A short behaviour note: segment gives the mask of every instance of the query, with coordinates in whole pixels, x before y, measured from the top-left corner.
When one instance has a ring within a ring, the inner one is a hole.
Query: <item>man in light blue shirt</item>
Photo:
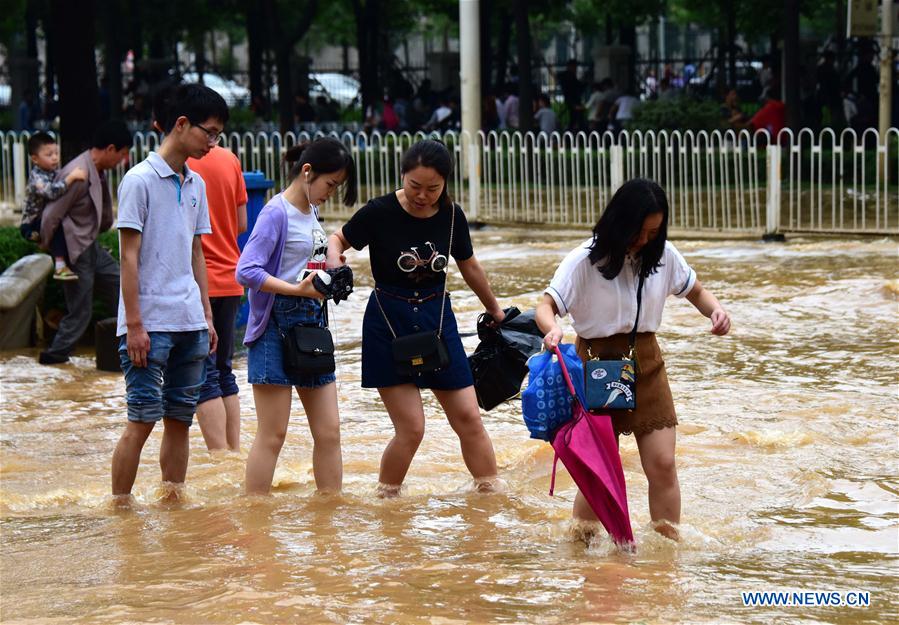
[[[112,495],[130,495],[139,465],[142,448],[156,422],[163,419],[164,431],[159,455],[163,481],[177,487],[185,481],[189,452],[189,431],[205,375],[205,357],[216,349],[217,338],[213,327],[207,289],[206,268],[199,235],[211,233],[204,181],[184,164],[188,157],[201,158],[216,144],[229,115],[223,98],[204,85],[188,84],[174,88],[157,120],[166,134],[159,150],[127,172],[120,185],[118,225],[120,235],[121,291],[118,315],[119,352],[126,383],[128,422],[112,458]]]

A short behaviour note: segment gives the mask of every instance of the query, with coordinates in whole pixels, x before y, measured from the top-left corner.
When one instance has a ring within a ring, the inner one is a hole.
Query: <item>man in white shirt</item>
[[[541,94],[537,100],[537,109],[534,116],[534,119],[538,126],[541,134],[550,135],[558,130],[558,124],[556,114],[551,108],[549,98],[545,94]]]
[[[611,122],[616,132],[621,130],[626,122],[632,119],[635,108],[639,105],[640,101],[628,91],[616,99],[609,114]]]
[[[516,130],[519,126],[519,99],[514,90],[512,84],[508,88],[508,96],[503,105],[503,117],[505,120],[506,126],[511,130]]]

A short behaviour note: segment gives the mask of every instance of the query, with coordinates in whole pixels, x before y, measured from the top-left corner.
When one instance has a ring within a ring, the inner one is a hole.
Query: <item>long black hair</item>
[[[343,202],[347,206],[355,205],[357,198],[357,185],[355,161],[346,146],[338,140],[331,137],[320,137],[311,142],[305,141],[290,148],[285,153],[284,160],[290,167],[288,178],[289,182],[293,181],[300,172],[305,164],[310,164],[313,175],[309,182],[314,180],[318,175],[342,171],[346,173]]]
[[[435,170],[444,180],[443,189],[437,201],[438,209],[452,208],[453,201],[448,191],[448,184],[453,171],[453,157],[443,142],[433,139],[426,139],[413,144],[403,155],[401,163],[401,171],[403,175],[419,167],[427,167]]]
[[[665,193],[659,185],[649,179],[637,178],[624,183],[615,193],[593,230],[593,241],[590,247],[589,259],[606,279],[612,279],[619,275],[629,248],[640,234],[646,217],[652,214],[661,213],[663,217],[657,236],[648,242],[638,253],[640,264],[639,274],[646,278],[660,267],[666,241],[669,207]]]

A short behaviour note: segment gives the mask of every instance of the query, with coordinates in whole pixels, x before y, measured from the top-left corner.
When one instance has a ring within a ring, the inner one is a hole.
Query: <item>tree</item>
[[[247,0],[244,4],[246,15],[246,26],[248,50],[248,62],[249,86],[252,103],[267,101],[269,95],[263,92],[262,69],[263,55],[265,46],[264,41],[264,20],[261,13],[260,0]]]
[[[270,46],[274,53],[277,71],[278,93],[278,109],[281,131],[285,132],[293,127],[293,102],[294,88],[291,71],[291,59],[296,45],[303,37],[312,25],[318,6],[318,0],[307,0],[303,2],[284,2],[277,0],[262,0],[267,32],[270,38]]]
[[[125,21],[125,12],[121,0],[101,0],[102,13],[100,22],[104,40],[104,67],[105,73],[104,80],[109,109],[108,113],[111,118],[118,119],[122,117],[123,103],[122,80],[121,64],[127,49],[128,41],[123,35],[127,35],[127,30],[120,28],[120,24]]]
[[[785,0],[784,4],[783,19],[784,61],[783,65],[785,92],[782,97],[786,108],[786,125],[795,131],[799,130],[801,124],[800,119],[800,34],[799,30],[800,16],[799,0]]]
[[[518,61],[519,89],[519,128],[523,133],[531,130],[533,123],[533,97],[531,81],[531,50],[530,27],[528,13],[528,0],[515,0],[514,7]]]
[[[380,100],[378,92],[379,88],[378,36],[380,32],[381,0],[351,0],[356,23],[356,42],[359,62],[360,86],[362,101],[362,115],[364,120],[366,112],[370,106],[374,106]]]
[[[63,138],[61,149],[62,162],[66,162],[90,146],[91,138],[99,120],[99,103],[95,54],[95,35],[94,26],[96,17],[94,0],[83,0],[77,3],[66,0],[51,0],[51,37],[55,40],[56,66],[58,71],[60,131]]]
[[[581,33],[597,33],[600,24],[605,24],[605,42],[611,44],[617,29],[617,40],[620,45],[629,47],[628,75],[632,84],[636,76],[636,47],[637,41],[636,26],[650,19],[654,19],[665,13],[667,4],[666,0],[572,0],[566,8],[566,16]],[[621,85],[626,89],[634,88],[634,84]]]

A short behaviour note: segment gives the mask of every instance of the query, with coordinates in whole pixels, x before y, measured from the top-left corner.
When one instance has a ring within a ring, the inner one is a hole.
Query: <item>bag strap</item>
[[[552,466],[551,480],[549,490],[549,495],[553,497],[556,477],[556,471],[558,459],[558,453],[554,453],[553,468]]]
[[[323,328],[329,329],[328,311],[327,299],[322,301]],[[280,325],[277,320],[274,314],[270,314],[270,318],[275,324],[280,336],[283,338],[286,336],[284,329]]]
[[[554,348],[555,355],[557,356],[562,372],[566,382],[567,387],[570,393],[573,397],[577,398],[577,396],[563,357],[557,344]]]
[[[447,293],[447,284],[449,268],[449,257],[452,253],[452,244],[453,240],[456,206],[453,202],[451,209],[452,210],[447,265],[445,272],[444,288],[442,297],[439,321],[439,325],[437,333],[438,338],[442,337],[442,332],[444,317],[445,304]],[[377,304],[384,319],[394,339],[398,338],[396,333],[389,321],[378,296],[377,288],[374,288],[374,293]]]
[[[629,336],[629,358],[633,360],[633,357],[639,320],[642,301],[642,290],[644,283],[644,277],[641,272],[638,285],[637,294],[637,310],[635,322]]]

